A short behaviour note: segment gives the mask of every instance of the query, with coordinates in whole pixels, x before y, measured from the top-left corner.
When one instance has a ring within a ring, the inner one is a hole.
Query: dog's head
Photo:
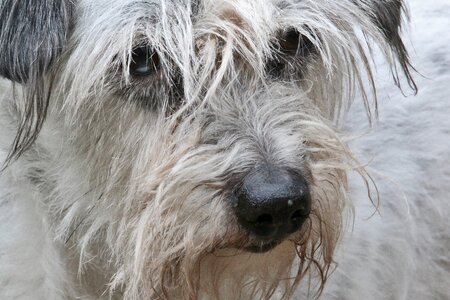
[[[23,97],[16,97],[19,127],[9,159],[15,159],[31,147],[39,147],[39,183],[48,194],[46,199],[55,232],[66,247],[74,249],[84,267],[95,264],[95,269],[105,274],[104,289],[123,294],[126,299],[144,299],[162,297],[242,296],[269,298],[277,289],[287,298],[304,276],[310,276],[320,290],[327,277],[348,205],[346,171],[355,170],[365,176],[365,171],[356,162],[336,129],[337,122],[350,103],[355,91],[359,90],[371,114],[364,81],[372,88],[371,45],[377,45],[390,65],[396,80],[399,65],[413,87],[408,56],[399,34],[404,8],[402,0],[379,1],[369,0],[281,0],[261,1],[239,0],[136,0],[24,1],[2,0],[0,4],[0,74],[20,84],[24,90]]]

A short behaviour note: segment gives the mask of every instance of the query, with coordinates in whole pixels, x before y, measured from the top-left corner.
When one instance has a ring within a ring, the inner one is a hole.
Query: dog
[[[387,295],[393,299],[382,272],[372,274],[387,286],[384,294],[376,284],[362,292],[350,292],[350,281],[342,275],[351,273],[352,263],[341,269],[338,262],[346,259],[335,251],[340,243],[345,250],[347,235],[342,236],[351,225],[354,195],[376,212],[380,202],[374,177],[351,149],[342,127],[354,98],[362,99],[361,115],[371,124],[378,112],[372,49],[379,48],[397,86],[403,79],[416,92],[409,55],[400,34],[407,11],[403,0],[267,0],[86,0],[74,1],[0,0],[0,73],[2,77],[1,146],[4,163],[1,175],[0,298],[4,299],[295,299],[326,297],[341,299]],[[364,187],[352,192],[353,174],[358,174]],[[364,260],[366,248],[358,247],[352,260]],[[377,251],[389,256],[388,246]]]

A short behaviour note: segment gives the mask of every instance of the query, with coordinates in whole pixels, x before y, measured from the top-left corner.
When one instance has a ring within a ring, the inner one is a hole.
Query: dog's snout
[[[298,174],[283,169],[265,165],[257,168],[244,178],[242,185],[236,192],[237,203],[236,208],[236,214],[241,225],[246,229],[259,238],[278,240],[283,238],[289,234],[297,231],[309,215],[311,208],[311,199],[308,185],[304,177]]]

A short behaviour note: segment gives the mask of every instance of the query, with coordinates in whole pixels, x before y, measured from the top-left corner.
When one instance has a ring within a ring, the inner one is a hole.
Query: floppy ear
[[[30,148],[36,139],[45,120],[50,96],[50,91],[51,81],[45,84],[45,75],[49,69],[64,49],[70,28],[73,0],[0,0],[0,75],[13,81],[26,85],[24,96],[16,100],[24,103],[20,107],[17,132],[9,153],[3,165],[2,170],[8,166],[11,161],[17,158]]]
[[[30,79],[34,79],[42,75],[46,72],[62,51],[66,43],[66,38],[69,30],[72,8],[71,0],[0,0],[0,75],[18,83],[27,83]]]
[[[401,68],[406,76],[409,86],[417,93],[417,87],[411,75],[411,70],[414,70],[410,62],[408,52],[401,37],[401,27],[403,19],[407,14],[404,2],[403,0],[371,0],[366,3],[368,3],[371,11],[368,12],[376,26],[380,28],[381,31],[384,35],[386,40],[397,57]],[[394,78],[397,84],[400,85],[397,74],[394,74]]]

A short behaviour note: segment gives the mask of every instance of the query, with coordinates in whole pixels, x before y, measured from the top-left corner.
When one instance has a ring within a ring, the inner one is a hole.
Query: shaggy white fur
[[[43,11],[52,16],[32,38],[10,40],[11,28],[27,28],[27,18],[10,13],[23,4],[0,0],[0,16],[7,15],[0,23],[0,73],[16,82],[15,90],[6,80],[1,83],[0,146],[2,157],[12,159],[0,178],[0,299],[202,299],[313,298],[319,294],[323,299],[446,299],[450,293],[450,255],[450,224],[447,217],[450,173],[445,164],[450,158],[450,105],[447,101],[450,53],[446,40],[449,21],[444,14],[450,5],[433,0],[426,5],[411,0],[413,20],[412,35],[416,47],[415,66],[425,77],[416,76],[422,89],[419,97],[401,98],[399,90],[385,82],[402,69],[409,75],[409,63],[397,33],[400,22],[401,0],[276,0],[270,1],[218,0],[87,0],[54,2],[26,1],[39,18]],[[302,228],[265,253],[253,253],[245,250],[252,245],[263,249],[266,243],[240,226],[233,210],[234,187],[254,168],[265,162],[304,175],[311,189],[312,211]],[[154,74],[144,78],[133,78],[131,57],[143,46],[151,46]],[[288,32],[300,35],[294,53],[282,49]],[[36,64],[30,62],[17,40],[37,51]],[[378,85],[378,110],[371,94],[374,78]],[[377,110],[381,116],[373,133],[368,130]],[[403,83],[405,94],[409,94],[410,77]],[[348,110],[356,92],[360,99]],[[387,64],[374,76],[374,68]],[[11,144],[15,144],[15,152],[8,156]],[[47,47],[37,48],[34,38]],[[48,28],[59,33],[47,36]],[[442,22],[428,27],[427,22]],[[351,135],[350,149],[345,145]]]

